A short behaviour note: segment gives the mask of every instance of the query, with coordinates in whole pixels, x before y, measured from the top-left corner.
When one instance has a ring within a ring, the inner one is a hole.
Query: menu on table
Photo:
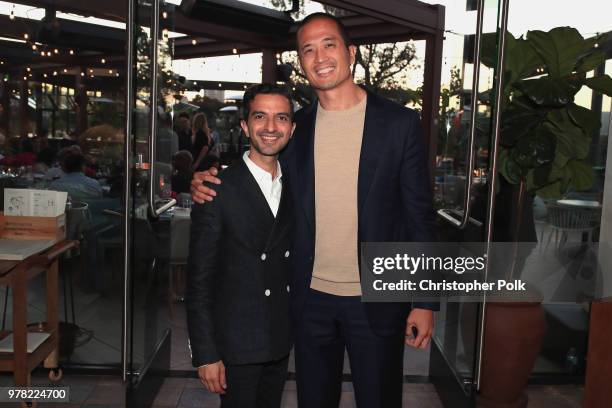
[[[67,193],[63,192],[47,190],[25,189],[16,189],[6,188],[4,191],[4,216],[28,216],[55,217],[64,213],[67,199]]]

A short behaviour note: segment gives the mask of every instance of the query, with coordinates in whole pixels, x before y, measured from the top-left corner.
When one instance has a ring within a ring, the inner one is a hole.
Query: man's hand
[[[218,176],[218,171],[214,166],[204,172],[194,172],[190,188],[193,201],[202,204],[206,201],[212,201],[216,195],[216,191],[202,184],[205,182],[216,184],[221,184],[221,180],[215,176]]]
[[[407,323],[405,336],[405,343],[410,346],[415,348],[426,349],[429,345],[433,330],[434,324],[433,315],[433,311],[425,309],[420,309],[416,308],[412,310],[407,319]],[[413,326],[417,331],[417,336],[413,336]]]
[[[226,382],[225,371],[225,367],[222,361],[218,361],[218,362],[206,365],[198,368],[198,374],[201,381],[205,388],[211,392],[222,394],[225,394],[227,386]]]

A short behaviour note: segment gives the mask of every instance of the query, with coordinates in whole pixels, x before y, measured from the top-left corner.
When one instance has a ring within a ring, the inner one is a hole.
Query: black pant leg
[[[263,364],[257,392],[257,408],[280,408],[284,386],[287,378],[288,356],[287,357],[278,361],[275,361]]]
[[[337,311],[336,297],[311,290],[306,301],[303,313],[295,329],[295,345],[296,379],[298,395],[298,407],[303,408],[337,408],[340,398],[345,345],[336,319]]]
[[[400,331],[396,335],[380,337],[371,330],[364,305],[361,301],[354,298],[343,302],[343,310],[341,317],[342,327],[348,351],[357,408],[401,408],[402,402],[403,372],[404,333]]]
[[[262,365],[230,365],[226,367],[226,375],[227,387],[226,394],[221,394],[221,408],[257,408],[257,403],[258,387],[259,381],[263,367]]]

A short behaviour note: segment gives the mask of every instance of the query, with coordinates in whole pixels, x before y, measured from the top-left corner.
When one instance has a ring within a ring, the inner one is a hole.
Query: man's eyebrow
[[[282,115],[290,116],[289,115],[291,114],[288,112],[280,112],[276,113],[277,116]]]

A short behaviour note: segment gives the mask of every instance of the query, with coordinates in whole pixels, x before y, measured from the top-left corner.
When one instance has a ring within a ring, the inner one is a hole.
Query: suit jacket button
[[[290,287],[288,284],[286,287],[287,292],[290,292]]]
[[[287,250],[284,255],[286,259],[287,258],[290,256],[290,252],[291,251]]]
[[[265,292],[265,296],[268,297],[270,296],[271,292],[269,289],[266,289]]]
[[[261,257],[260,257],[262,261],[265,261],[267,257],[266,254],[267,253],[262,253]]]

